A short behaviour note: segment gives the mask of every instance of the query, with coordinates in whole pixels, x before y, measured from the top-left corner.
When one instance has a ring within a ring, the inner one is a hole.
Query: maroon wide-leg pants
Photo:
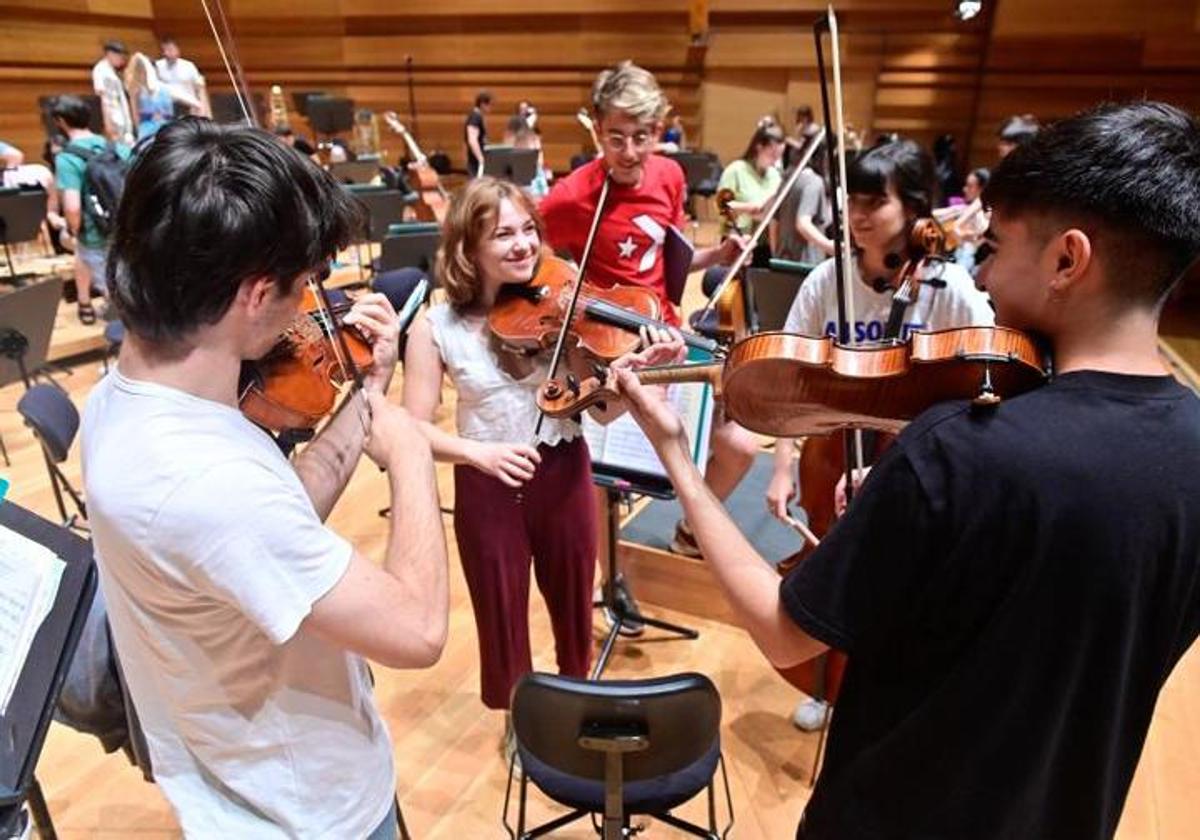
[[[492,709],[508,709],[513,686],[522,675],[532,670],[528,623],[530,563],[551,617],[559,673],[572,676],[587,676],[592,643],[592,596],[597,543],[596,518],[588,449],[582,437],[553,447],[539,446],[542,461],[533,478],[517,491],[471,466],[455,465],[455,536],[474,611],[480,646],[482,701]]]

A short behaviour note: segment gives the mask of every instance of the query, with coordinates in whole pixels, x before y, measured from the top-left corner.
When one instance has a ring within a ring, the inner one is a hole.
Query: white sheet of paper
[[[5,713],[37,631],[53,607],[65,563],[47,548],[7,528],[0,526],[0,715]]]
[[[608,425],[603,426],[584,413],[583,426],[593,464],[619,467],[666,478],[666,471],[650,443],[631,415],[625,413]],[[707,461],[713,406],[711,386],[703,383],[681,383],[668,386],[667,399],[679,413],[690,442],[693,460],[703,472]]]

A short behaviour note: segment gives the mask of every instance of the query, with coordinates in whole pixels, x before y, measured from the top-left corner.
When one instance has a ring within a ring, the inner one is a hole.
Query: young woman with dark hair
[[[994,319],[985,295],[975,289],[970,276],[953,262],[932,262],[922,270],[923,281],[915,300],[902,310],[899,320],[894,319],[894,284],[897,271],[903,261],[908,237],[914,220],[930,215],[934,185],[933,166],[927,154],[913,141],[901,140],[875,147],[855,158],[847,169],[849,225],[855,256],[846,293],[854,320],[839,327],[835,260],[827,259],[808,275],[790,310],[783,330],[812,336],[840,334],[842,343],[859,344],[906,338],[913,330],[935,330],[972,325],[990,325]],[[793,459],[795,448],[787,439],[776,443],[774,472],[766,493],[766,504],[771,514],[786,521],[789,502],[795,500],[798,486]],[[819,701],[803,701],[792,716],[796,725],[805,730],[819,729],[825,719],[825,705]],[[891,325],[895,326],[895,335],[888,334]]]
[[[782,182],[782,176],[778,165],[784,150],[784,133],[774,122],[767,124],[760,124],[751,137],[741,157],[727,165],[723,171],[719,183],[719,188],[732,191],[733,197],[728,206],[735,215],[736,232],[749,233],[762,217]],[[722,223],[722,233],[728,233],[732,230],[727,222]]]

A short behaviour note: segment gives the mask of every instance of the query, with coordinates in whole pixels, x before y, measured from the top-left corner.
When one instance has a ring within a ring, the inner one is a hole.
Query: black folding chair
[[[732,804],[720,744],[721,701],[714,685],[704,674],[686,673],[645,680],[593,681],[531,672],[514,689],[511,713],[517,747],[510,769],[502,821],[510,837],[523,839],[539,837],[590,814],[605,840],[617,840],[630,835],[630,817],[644,814],[695,836],[717,840],[727,835],[733,824]],[[569,813],[529,830],[525,827],[527,791],[530,781],[548,797],[572,809]],[[708,798],[708,828],[703,828],[669,813],[706,789]],[[721,833],[717,831],[715,774],[719,764],[722,772],[729,822]],[[514,777],[520,772],[517,827],[509,826],[508,813]],[[522,770],[516,772],[515,759],[520,758]]]
[[[36,384],[19,399],[17,410],[39,441],[63,525],[81,530],[87,530],[78,520],[86,520],[86,508],[81,493],[73,487],[59,466],[66,461],[79,427],[79,414],[66,392],[56,384]],[[68,514],[64,494],[70,497],[76,510],[75,514]]]

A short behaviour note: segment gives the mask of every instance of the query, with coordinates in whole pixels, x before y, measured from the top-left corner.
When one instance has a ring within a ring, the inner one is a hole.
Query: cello
[[[400,122],[395,112],[389,111],[383,114],[383,118],[390,129],[404,139],[411,158],[408,168],[415,176],[419,201],[416,206],[417,218],[422,221],[442,223],[449,206],[449,197],[440,182],[439,177],[427,158],[405,126]]]

